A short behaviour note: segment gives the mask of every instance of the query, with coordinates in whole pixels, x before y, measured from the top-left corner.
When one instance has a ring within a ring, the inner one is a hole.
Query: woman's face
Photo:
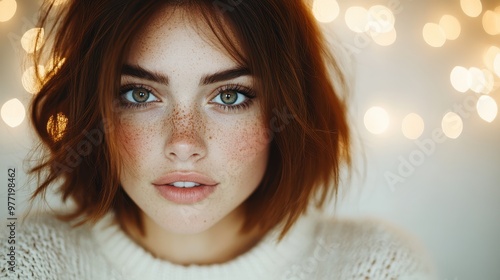
[[[216,48],[198,34],[188,16],[182,17],[183,10],[166,9],[156,15],[148,26],[138,34],[134,40],[123,71],[121,81],[121,109],[119,115],[118,133],[120,149],[123,158],[122,171],[120,177],[122,187],[142,211],[143,218],[166,231],[176,233],[198,233],[208,229],[232,213],[239,213],[238,208],[258,186],[266,169],[269,147],[265,136],[266,127],[259,105],[260,93],[251,91],[257,81],[248,72],[234,61],[222,48]],[[201,30],[203,34],[212,34],[208,27]]]

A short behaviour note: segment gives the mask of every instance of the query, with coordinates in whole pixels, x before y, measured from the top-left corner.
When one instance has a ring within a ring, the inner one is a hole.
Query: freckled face
[[[255,84],[255,78],[241,71],[236,75],[220,81],[203,81],[203,77],[239,67],[223,49],[214,47],[206,38],[199,35],[189,17],[183,17],[180,10],[170,11],[166,9],[155,16],[150,24],[135,39],[125,63],[133,70],[125,71],[122,77],[121,103],[123,107],[119,114],[118,134],[120,149],[123,158],[122,171],[120,178],[123,189],[140,208],[144,219],[164,230],[175,233],[198,233],[206,230],[228,217],[236,215],[238,207],[251,195],[260,183],[266,168],[269,150],[268,142],[265,138],[265,124],[259,106],[259,92],[251,92]],[[207,176],[217,183],[213,191],[202,200],[191,203],[170,201],[161,195],[154,182],[172,172],[196,172]],[[156,78],[139,74],[138,68],[156,74]],[[208,27],[199,34],[212,34]]]

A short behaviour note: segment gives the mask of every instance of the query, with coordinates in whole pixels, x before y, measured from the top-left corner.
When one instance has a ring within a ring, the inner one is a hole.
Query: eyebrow
[[[147,70],[139,66],[135,65],[131,65],[125,64],[122,68],[122,75],[130,76],[135,77],[142,79],[148,80],[154,82],[163,84],[168,85],[169,83],[169,77],[162,74],[150,71]]]
[[[125,64],[122,68],[122,75],[130,76],[138,78],[143,79],[162,84],[167,85],[169,84],[169,77],[163,74],[156,72],[147,70],[137,65],[133,65]],[[224,70],[211,74],[203,76],[200,80],[199,86],[230,80],[242,76],[250,75],[249,69],[244,67],[237,67],[230,69]]]
[[[206,85],[210,84],[229,80],[237,78],[241,76],[251,75],[250,74],[250,70],[249,72],[248,68],[242,67],[238,67],[234,68],[220,71],[212,74],[203,76],[200,80],[199,86],[200,85]]]

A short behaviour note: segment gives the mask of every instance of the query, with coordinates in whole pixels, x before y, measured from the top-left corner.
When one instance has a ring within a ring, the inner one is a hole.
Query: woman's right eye
[[[143,87],[134,87],[126,89],[125,89],[121,91],[121,97],[124,101],[126,103],[130,103],[137,104],[155,102],[160,101],[151,91]]]

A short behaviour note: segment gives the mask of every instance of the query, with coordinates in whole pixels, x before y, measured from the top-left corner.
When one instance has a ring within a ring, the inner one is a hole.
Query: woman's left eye
[[[215,97],[212,101],[213,102],[226,106],[236,106],[245,103],[249,98],[246,94],[237,90],[233,89],[227,89],[229,90],[224,90],[220,92]]]
[[[126,102],[138,104],[143,103],[147,103],[157,101],[159,101],[153,93],[149,90],[145,88],[141,87],[135,87],[130,89],[122,91],[121,95],[122,97]]]

